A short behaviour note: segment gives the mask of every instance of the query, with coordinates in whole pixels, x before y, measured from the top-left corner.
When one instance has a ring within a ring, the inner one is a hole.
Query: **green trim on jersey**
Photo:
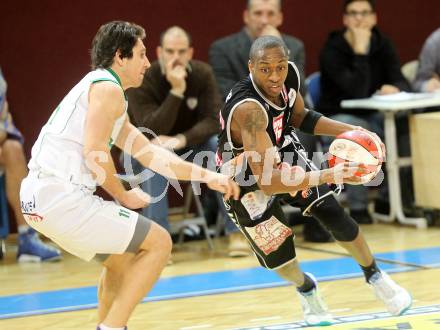
[[[51,124],[52,124],[53,121],[60,108],[61,104],[57,106],[57,107],[50,117],[48,123]]]
[[[127,102],[128,98],[126,94],[125,91],[122,86],[122,84],[120,78],[116,73],[115,71],[110,68],[106,68],[106,69],[117,81],[119,85],[123,91],[125,100],[126,100]]]
[[[118,75],[110,68],[106,68],[107,71],[116,79],[118,83],[121,87],[122,89],[122,84],[120,79]]]

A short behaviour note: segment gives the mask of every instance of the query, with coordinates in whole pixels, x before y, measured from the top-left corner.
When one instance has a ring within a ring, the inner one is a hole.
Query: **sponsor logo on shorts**
[[[288,237],[292,236],[292,230],[286,226],[273,216],[269,219],[259,224],[254,227],[247,227],[246,229],[254,242],[259,248],[261,250],[267,255],[278,249]]]
[[[23,215],[27,222],[39,222],[43,221],[43,217],[35,213],[23,213]]]
[[[129,218],[130,216],[130,212],[124,209],[119,209],[119,216],[122,217]]]

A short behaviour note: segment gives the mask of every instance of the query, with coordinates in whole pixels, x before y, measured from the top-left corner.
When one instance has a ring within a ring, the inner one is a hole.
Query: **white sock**
[[[19,225],[18,228],[18,233],[20,234],[24,234],[28,232],[26,231],[28,231],[30,227],[27,225]]]
[[[105,326],[105,325],[101,323],[99,326],[100,329],[103,330],[124,330],[127,328],[123,327],[111,327]]]

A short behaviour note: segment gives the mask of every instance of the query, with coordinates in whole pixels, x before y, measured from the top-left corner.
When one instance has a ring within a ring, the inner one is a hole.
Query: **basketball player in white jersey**
[[[127,105],[125,90],[140,85],[146,70],[150,66],[142,39],[146,36],[143,28],[131,23],[115,21],[101,26],[93,41],[91,54],[93,71],[87,74],[64,98],[43,128],[32,150],[28,177],[23,180],[21,191],[22,211],[28,224],[50,238],[69,252],[85,260],[97,259],[103,262],[104,267],[98,290],[99,329],[126,329],[127,322],[136,305],[153,286],[169,258],[172,244],[169,234],[162,227],[130,210],[142,208],[148,204],[149,196],[137,188],[126,191],[116,175],[116,170],[109,151],[114,144],[135,157],[141,164],[166,177],[184,180],[195,180],[206,183],[209,187],[225,194],[225,198],[238,198],[239,188],[235,183],[226,177],[184,161],[172,153],[150,143],[147,138],[128,121],[126,113]],[[97,185],[101,185],[118,203],[105,201],[93,194]]]

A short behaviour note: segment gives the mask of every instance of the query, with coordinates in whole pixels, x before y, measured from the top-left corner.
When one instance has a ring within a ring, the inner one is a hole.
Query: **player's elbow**
[[[108,147],[104,145],[93,144],[89,145],[86,144],[83,148],[83,155],[86,160],[89,159],[99,158],[103,158],[107,156],[109,152],[109,147]]]

